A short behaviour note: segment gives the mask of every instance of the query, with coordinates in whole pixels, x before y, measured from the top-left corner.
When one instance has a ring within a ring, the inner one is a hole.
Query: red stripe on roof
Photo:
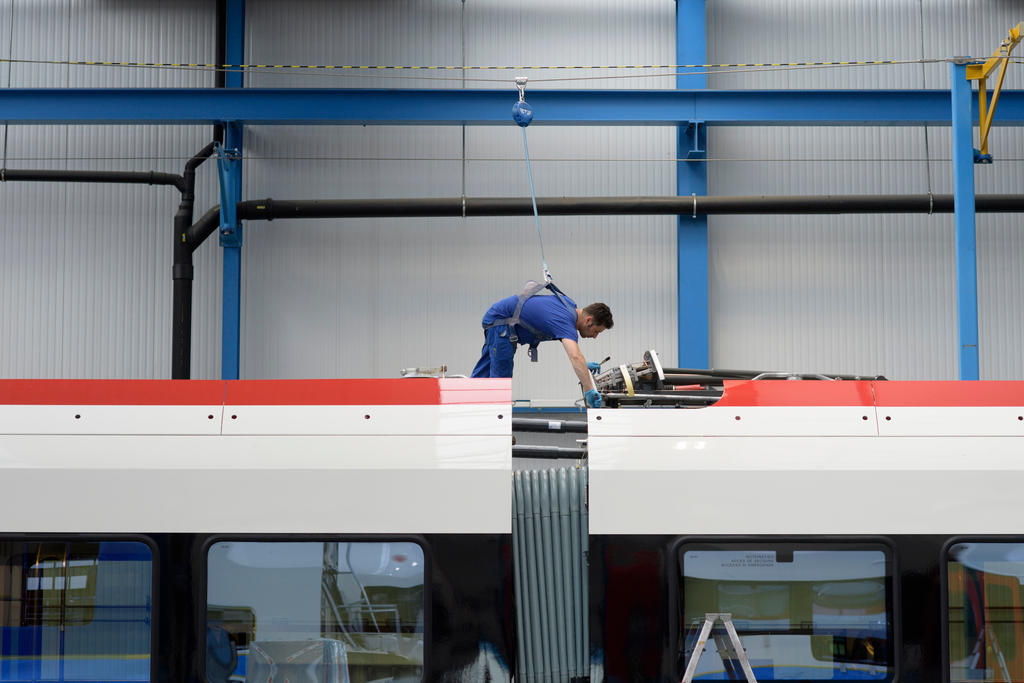
[[[33,380],[8,379],[0,381],[0,404],[15,405],[222,405],[225,393],[225,382],[218,380],[101,380],[51,379]]]
[[[473,379],[397,378],[399,379],[247,380],[228,382],[226,405],[418,405],[511,403],[511,379]]]
[[[939,407],[944,406],[967,407],[1024,406],[1024,381],[910,381],[908,382],[875,382],[876,404],[881,407]]]
[[[511,403],[511,379],[414,378],[394,379],[264,380],[221,381],[217,380],[0,380],[0,405],[352,405],[427,405]]]
[[[867,406],[873,405],[872,382],[868,381],[771,380],[748,381],[740,380],[725,380],[723,397],[713,405],[725,407],[756,406]]]

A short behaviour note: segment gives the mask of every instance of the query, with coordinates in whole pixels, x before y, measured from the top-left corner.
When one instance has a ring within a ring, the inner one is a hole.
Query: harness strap
[[[575,315],[576,308],[570,304],[566,295],[555,285],[553,281],[548,280],[545,287],[549,289],[558,297],[561,302],[569,311]]]
[[[549,335],[545,334],[520,319],[521,313],[526,301],[539,293],[542,289],[549,289],[570,312],[575,314],[575,307],[570,304],[566,295],[550,280],[544,283],[540,283],[531,280],[526,282],[522,291],[518,296],[515,309],[510,317],[497,320],[488,325],[483,329],[488,329],[503,325],[508,326],[510,332],[509,341],[515,346],[518,342],[519,338],[516,327],[521,326],[534,335],[537,341],[530,345],[529,354],[532,362],[537,362],[537,346],[540,342],[554,339]]]

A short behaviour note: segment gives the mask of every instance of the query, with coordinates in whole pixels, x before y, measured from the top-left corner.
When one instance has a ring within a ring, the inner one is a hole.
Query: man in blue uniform
[[[579,348],[578,337],[595,338],[603,331],[613,326],[612,313],[605,303],[593,303],[582,309],[576,307],[576,303],[551,284],[545,286],[529,282],[523,294],[507,297],[493,304],[482,318],[485,340],[480,359],[472,372],[472,377],[512,377],[516,344],[529,345],[531,358],[536,360],[536,347],[541,341],[560,340],[585,393],[586,404],[591,407],[601,407],[601,396],[593,387],[590,373],[600,368],[598,363],[587,363]],[[546,287],[553,291],[554,295],[540,295],[536,293]]]

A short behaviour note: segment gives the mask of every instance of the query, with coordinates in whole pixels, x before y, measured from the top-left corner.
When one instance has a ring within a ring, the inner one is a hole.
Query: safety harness
[[[527,282],[518,297],[514,311],[510,317],[497,320],[488,325],[483,329],[488,329],[504,325],[508,326],[509,332],[509,340],[514,348],[519,342],[519,335],[516,327],[520,326],[534,335],[536,341],[529,346],[529,354],[531,362],[537,362],[537,346],[540,342],[555,339],[550,335],[546,334],[521,320],[521,313],[526,301],[531,298],[540,294],[543,289],[549,289],[575,318],[576,308],[570,302],[567,296],[551,280],[541,283],[532,280]]]

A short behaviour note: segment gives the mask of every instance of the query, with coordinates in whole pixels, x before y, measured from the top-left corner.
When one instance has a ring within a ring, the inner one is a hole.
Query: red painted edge
[[[428,378],[397,378],[389,379],[255,380],[224,381],[216,380],[42,380],[0,379],[0,405],[440,405],[512,403],[510,379]],[[834,381],[739,380],[726,382],[724,395],[715,405],[725,407],[752,406],[884,406],[895,407],[1024,406],[1024,381]]]
[[[511,379],[401,378],[393,379],[254,380],[223,381],[219,380],[43,380],[0,379],[0,405],[442,405],[511,403]]]
[[[723,396],[714,406],[730,407],[771,406],[869,406],[873,405],[872,382],[866,381],[771,380],[746,381],[742,380],[725,380]]]
[[[218,380],[111,380],[43,379],[39,380],[1,379],[0,384],[0,404],[11,405],[222,405],[225,393],[225,382]]]
[[[511,379],[471,379],[397,378],[398,379],[249,380],[228,382],[226,405],[436,405],[502,403],[511,403]]]
[[[724,384],[725,392],[715,406],[729,407],[754,406],[867,406],[890,407],[1024,407],[1024,381],[870,381],[764,380],[756,381],[726,380]]]
[[[909,381],[905,382],[875,382],[876,405],[888,407],[940,407],[945,406],[968,407],[996,407],[1000,406],[1015,407],[1024,406],[1024,381]]]

